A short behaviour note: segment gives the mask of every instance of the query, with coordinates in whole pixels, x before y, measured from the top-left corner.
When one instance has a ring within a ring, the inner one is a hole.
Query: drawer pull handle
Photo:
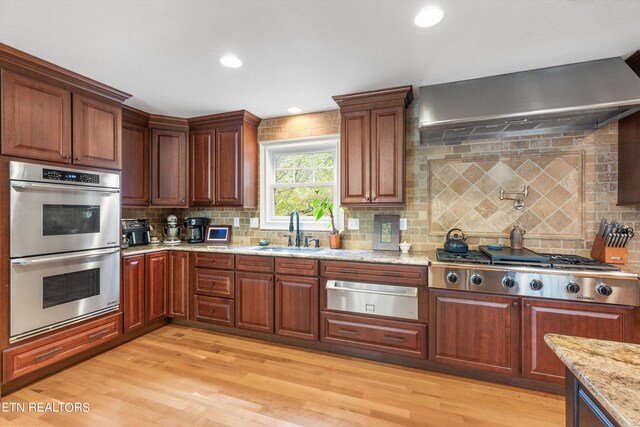
[[[88,337],[89,340],[92,340],[104,335],[110,332],[110,330],[103,330],[103,331],[93,334]]]
[[[358,335],[358,332],[353,330],[341,329],[339,329],[338,332],[342,334],[355,336]]]
[[[339,272],[349,274],[357,274],[358,272],[357,270],[349,269],[339,269]]]
[[[388,341],[395,342],[399,342],[404,343],[406,340],[404,338],[400,337],[386,336],[387,335],[383,336],[383,340]]]
[[[37,354],[35,357],[35,359],[39,359],[46,356],[56,353],[62,350],[64,348],[62,347],[55,347],[53,349],[43,353]]]

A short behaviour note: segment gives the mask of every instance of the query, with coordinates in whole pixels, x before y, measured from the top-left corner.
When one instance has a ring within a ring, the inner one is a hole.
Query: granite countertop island
[[[586,389],[593,395],[604,409],[622,426],[640,426],[640,345],[551,334],[547,334],[544,339],[548,345]]]
[[[402,254],[398,251],[350,250],[346,249],[312,248],[285,248],[288,250],[280,251],[283,247],[275,246],[268,246],[264,247],[254,246],[233,245],[223,246],[204,243],[189,244],[184,242],[176,245],[167,245],[163,243],[152,245],[130,247],[122,250],[122,256],[136,255],[168,250],[178,251],[201,252],[283,257],[306,258],[325,260],[350,261],[428,266],[431,259],[435,259],[435,252],[411,252],[407,254]]]

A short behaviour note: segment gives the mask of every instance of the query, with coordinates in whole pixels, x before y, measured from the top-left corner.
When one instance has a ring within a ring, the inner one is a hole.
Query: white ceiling
[[[0,0],[0,41],[134,95],[126,104],[154,113],[188,117],[245,108],[263,118],[286,115],[286,108],[297,105],[307,112],[334,109],[333,95],[407,84],[419,86],[613,56],[625,56],[640,47],[640,0],[208,0]],[[413,18],[421,8],[435,3],[445,11],[445,19],[434,27],[423,29],[413,26]],[[237,70],[220,66],[219,57],[229,52],[238,55],[246,64]]]

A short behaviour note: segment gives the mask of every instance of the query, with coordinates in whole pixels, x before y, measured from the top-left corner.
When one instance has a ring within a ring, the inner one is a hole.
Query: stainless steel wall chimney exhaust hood
[[[423,144],[468,140],[556,133],[595,129],[616,121],[640,109],[640,79],[620,57],[605,59],[449,83],[420,87],[419,98],[420,108],[419,127]]]

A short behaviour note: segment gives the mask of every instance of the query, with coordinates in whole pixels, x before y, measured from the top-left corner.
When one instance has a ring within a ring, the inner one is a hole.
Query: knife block
[[[626,265],[628,256],[627,248],[617,248],[605,246],[605,239],[599,235],[596,235],[591,252],[591,257],[596,260],[611,264]]]

